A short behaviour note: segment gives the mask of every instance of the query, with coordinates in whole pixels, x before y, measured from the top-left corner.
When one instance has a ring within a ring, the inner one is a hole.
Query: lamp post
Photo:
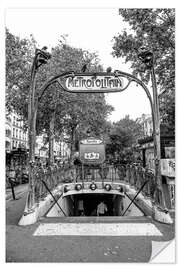
[[[35,52],[35,56],[33,60],[31,71],[30,88],[29,96],[28,111],[28,124],[29,154],[29,192],[28,197],[29,195],[28,202],[28,209],[30,209],[34,206],[35,200],[35,196],[34,187],[35,189],[34,180],[34,173],[35,153],[35,149],[36,129],[36,116],[35,103],[36,83],[36,73],[38,69],[42,64],[46,64],[48,60],[52,56],[46,51],[48,47],[44,47],[40,50],[41,49],[36,49]]]
[[[141,61],[145,64],[146,68],[150,70],[151,79],[153,92],[153,97],[154,117],[154,128],[153,126],[154,132],[153,134],[154,138],[154,151],[155,171],[155,176],[157,187],[157,188],[156,192],[159,198],[159,202],[162,207],[165,208],[165,199],[162,185],[161,168],[161,162],[160,164],[161,159],[160,138],[160,121],[159,104],[158,100],[157,87],[155,75],[154,64],[154,57],[153,52],[152,52],[144,47],[141,47],[138,56]]]

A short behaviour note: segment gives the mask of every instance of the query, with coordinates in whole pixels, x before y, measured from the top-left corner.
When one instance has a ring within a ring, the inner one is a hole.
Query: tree
[[[120,9],[119,13],[122,17],[124,21],[129,23],[130,31],[126,30],[114,37],[113,54],[116,57],[124,57],[126,62],[131,62],[131,67],[135,75],[139,75],[147,84],[150,78],[148,71],[144,72],[144,65],[137,59],[138,51],[141,46],[146,46],[153,51],[155,58],[155,69],[158,87],[160,91],[165,91],[163,95],[161,95],[160,102],[161,121],[168,121],[171,126],[174,127],[175,105],[175,55],[175,9]]]
[[[109,134],[109,142],[107,142],[107,153],[112,155],[115,156],[115,154],[121,155],[121,154],[125,148],[132,147],[134,143],[135,144],[136,144],[138,139],[142,136],[142,126],[136,121],[138,120],[133,120],[129,118],[129,114],[122,119],[117,122],[113,123],[111,130]]]
[[[37,130],[36,134],[38,135],[45,131],[49,136],[49,143],[52,136],[52,129],[56,135],[64,133],[70,138],[71,149],[74,149],[75,139],[75,135],[80,135],[87,126],[91,126],[95,135],[100,134],[106,118],[113,108],[106,104],[105,98],[103,94],[70,94],[59,88],[59,85],[53,84],[47,89],[38,105],[37,119],[36,124]],[[23,40],[13,35],[7,30],[6,35],[6,42],[7,46],[6,50],[7,84],[7,103],[9,107],[14,109],[21,114],[24,119],[27,119],[27,110],[30,79],[31,67],[34,55],[36,42],[31,37],[31,40]],[[35,98],[37,99],[40,93],[40,90],[45,81],[54,76],[62,73],[66,71],[71,71],[80,72],[84,64],[86,63],[88,71],[94,72],[102,70],[97,54],[86,51],[69,46],[65,40],[62,40],[56,47],[52,48],[51,54],[52,56],[46,65],[41,66],[36,74],[36,93]],[[18,76],[13,76],[15,72]],[[27,73],[27,77],[23,75]]]
[[[94,131],[95,136],[96,135],[100,134],[104,122],[109,113],[113,110],[112,106],[107,105],[103,94],[77,94],[73,93],[69,94],[55,85],[53,85],[46,93],[40,105],[42,109],[42,116],[40,117],[46,116],[47,121],[43,118],[45,123],[50,121],[47,116],[53,109],[56,105],[56,116],[55,123],[56,129],[58,128],[60,132],[59,133],[65,132],[69,137],[69,142],[71,149],[72,155],[75,148],[75,143],[77,139],[82,136],[83,132],[87,126],[91,126]],[[74,48],[68,45],[67,46],[67,42],[60,42],[52,51],[52,57],[49,66],[47,65],[48,70],[46,73],[49,77],[68,71],[72,70],[76,72],[80,72],[82,67],[84,63],[88,63],[87,64],[88,71],[94,72],[98,71],[102,71],[102,67],[100,66],[98,58],[95,53],[90,53],[81,49]],[[55,103],[51,102],[55,93],[58,94],[58,99],[55,99]],[[38,75],[41,76],[41,73]],[[45,73],[43,70],[43,74]]]
[[[22,39],[10,33],[8,29],[6,29],[6,107],[9,112],[13,109],[22,116],[23,120],[27,120],[28,95],[29,91],[30,75],[31,64],[34,51],[36,43],[32,35],[29,39]]]

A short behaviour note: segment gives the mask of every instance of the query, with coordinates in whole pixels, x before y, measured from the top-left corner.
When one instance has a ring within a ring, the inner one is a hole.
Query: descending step
[[[125,222],[136,223],[142,223],[151,222],[152,218],[149,216],[143,216],[139,217],[135,216],[99,216],[101,217],[95,216],[80,216],[82,217],[76,216],[71,216],[65,217],[61,216],[63,217],[47,217],[41,220],[42,223],[103,223],[121,223]]]

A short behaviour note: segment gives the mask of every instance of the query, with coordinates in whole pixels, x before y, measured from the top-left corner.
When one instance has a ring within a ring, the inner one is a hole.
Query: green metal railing
[[[47,168],[39,167],[34,167],[35,185],[35,202],[37,203],[44,199],[48,195],[48,191],[43,182],[44,181],[51,192],[55,188],[60,184],[67,183],[92,181],[95,182],[122,182],[128,185],[138,191],[142,187],[144,183],[148,180],[147,184],[143,187],[142,191],[141,191],[145,198],[149,198],[152,202],[161,207],[162,207],[162,195],[156,183],[154,173],[151,171],[140,166],[136,164],[129,164],[127,165],[119,164],[115,166],[113,165],[104,165],[100,167],[94,167],[94,168],[86,166],[82,167],[82,165],[78,166],[71,166],[67,165],[59,167],[51,166]]]
[[[51,166],[47,168],[43,168],[41,165],[40,167],[36,167],[35,170],[36,172],[34,173],[35,179],[35,202],[38,202],[46,197],[48,193],[48,191],[43,182],[44,181],[49,189],[50,190],[52,191],[54,189],[60,184],[64,183],[71,182],[75,181],[75,168],[74,168],[67,166],[57,167]]]

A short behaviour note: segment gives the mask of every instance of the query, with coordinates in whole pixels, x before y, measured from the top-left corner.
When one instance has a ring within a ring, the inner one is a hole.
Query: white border
[[[142,1],[121,1],[117,0],[105,1],[99,1],[95,0],[87,1],[82,1],[54,0],[49,1],[41,0],[25,0],[27,1],[19,0],[14,1],[12,0],[3,0],[3,4],[1,1],[0,18],[1,19],[0,30],[1,40],[0,45],[1,52],[0,54],[1,70],[0,74],[1,102],[1,117],[4,119],[3,115],[4,111],[4,95],[2,94],[4,87],[5,82],[4,67],[3,62],[4,64],[4,41],[3,43],[4,35],[4,9],[12,7],[16,8],[20,8],[24,7],[29,8],[29,7],[38,8],[49,8],[60,7],[58,8],[66,7],[71,8],[84,7],[88,8],[89,7],[108,8],[112,7],[129,8],[150,8],[154,7],[158,8],[171,8],[176,7],[176,20],[179,20],[180,17],[178,5],[178,1],[164,1],[160,0]],[[102,270],[109,269],[119,269],[121,266],[124,269],[137,267],[138,269],[142,267],[163,267],[163,269],[167,267],[169,270],[169,267],[175,268],[178,267],[178,264],[169,266],[170,265],[158,265],[130,264],[111,264],[106,264],[77,264],[73,265],[71,264],[67,264],[63,266],[58,264],[53,264],[53,268],[66,267],[70,266],[74,268],[78,267],[78,269],[83,268],[88,266],[90,268],[95,266],[104,268]],[[5,242],[4,235],[4,230],[5,218],[1,214],[1,234],[2,232],[1,241],[1,250],[0,257],[3,263]],[[2,129],[0,134],[1,138],[1,166],[4,167],[4,129]],[[49,269],[50,265],[48,263],[47,265],[43,264],[42,265],[38,264],[39,265],[33,265],[33,267],[44,267]],[[2,212],[3,214],[5,197],[1,196],[1,202]],[[21,264],[15,264],[19,268],[17,269],[27,267],[27,265]],[[2,182],[3,177],[1,180],[1,187],[4,194],[4,190]],[[178,83],[177,81],[176,88],[179,91]],[[176,103],[178,98],[178,91],[176,91],[177,94],[176,99]],[[180,24],[176,21],[176,28]],[[178,149],[178,140],[176,144],[176,149]],[[176,196],[178,205],[179,196]],[[176,41],[178,32],[179,28],[176,32]],[[178,106],[176,106],[177,110],[176,111],[179,116],[178,110]],[[179,126],[177,127],[177,134],[179,130]],[[179,240],[179,234],[177,230],[177,235]],[[7,267],[9,266],[4,264],[3,267]],[[178,190],[178,181],[176,190]],[[180,47],[176,45],[176,49]],[[14,265],[9,267],[16,267]],[[179,138],[178,134],[176,138]],[[176,56],[176,61],[178,58]],[[178,177],[179,172],[177,172]],[[178,158],[175,160],[178,161]],[[30,267],[32,266],[28,264]]]

